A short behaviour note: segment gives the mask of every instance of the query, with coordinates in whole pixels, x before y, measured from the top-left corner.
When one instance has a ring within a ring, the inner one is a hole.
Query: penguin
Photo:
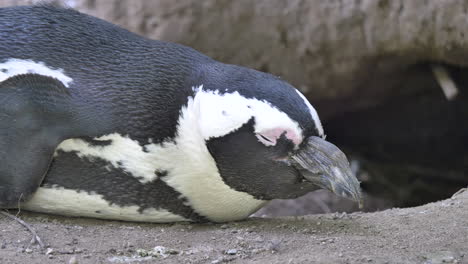
[[[278,77],[251,69],[219,62],[191,48],[178,44],[147,39],[110,23],[69,8],[50,5],[0,8],[0,208],[19,208],[31,211],[69,216],[161,223],[182,221],[205,222],[225,222],[245,219],[270,200],[295,198],[318,189],[327,189],[338,195],[361,202],[360,184],[351,171],[345,155],[326,139],[317,111],[297,89]]]

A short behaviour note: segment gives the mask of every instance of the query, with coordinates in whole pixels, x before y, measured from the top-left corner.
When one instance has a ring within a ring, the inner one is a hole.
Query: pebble
[[[257,254],[262,252],[265,250],[263,249],[256,248],[252,249],[251,253],[253,254]]]
[[[51,248],[47,248],[46,251],[46,253],[44,254],[48,255],[52,255],[54,252],[55,251]]]
[[[58,253],[60,254],[72,254],[74,253],[74,249],[70,248],[66,248],[62,250],[59,250]]]
[[[440,252],[435,252],[426,256],[426,260],[423,264],[434,264],[453,263],[458,263],[460,255],[454,252],[450,251],[438,251]]]
[[[68,262],[68,264],[78,264],[78,260],[77,260],[76,256],[72,256]]]
[[[226,229],[230,227],[226,224],[224,224],[220,226],[220,229]]]
[[[343,219],[347,217],[347,213],[345,212],[341,213],[335,212],[337,213],[334,213],[331,217],[332,220]]]
[[[226,252],[226,254],[231,255],[235,255],[239,252],[238,251],[237,249],[228,249]]]
[[[259,243],[263,243],[265,240],[260,236],[259,236],[255,238],[254,241]]]

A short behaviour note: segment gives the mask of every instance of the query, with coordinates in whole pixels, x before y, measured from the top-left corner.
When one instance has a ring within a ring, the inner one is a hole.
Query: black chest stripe
[[[183,198],[180,198],[181,194],[165,183],[163,180],[159,179],[146,183],[142,183],[135,177],[120,169],[114,167],[109,163],[99,158],[94,157],[91,159],[78,157],[74,152],[69,152],[58,151],[59,158],[55,159],[52,163],[49,171],[42,185],[46,187],[56,186],[79,191],[92,192],[100,195],[112,205],[125,206],[139,206],[139,212],[151,208],[167,210],[172,213],[194,221],[203,222],[208,220],[204,217],[199,215],[189,206],[185,205],[187,201]],[[160,177],[164,177],[171,173],[168,171],[154,171]]]

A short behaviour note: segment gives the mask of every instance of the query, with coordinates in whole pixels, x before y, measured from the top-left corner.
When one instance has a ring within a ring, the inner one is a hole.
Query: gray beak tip
[[[339,196],[350,199],[357,202],[361,210],[363,207],[363,200],[359,182],[352,172],[345,154],[336,146],[318,137],[310,137],[307,143],[307,147],[302,150],[293,157],[296,167],[300,168],[303,177],[307,180],[325,189],[327,189]]]

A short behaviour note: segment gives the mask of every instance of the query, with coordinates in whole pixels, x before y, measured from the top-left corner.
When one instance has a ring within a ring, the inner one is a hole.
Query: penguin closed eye
[[[147,39],[104,21],[70,9],[47,5],[0,8],[0,101],[0,208],[21,208],[33,211],[64,215],[147,222],[204,221],[222,222],[244,219],[270,200],[295,198],[320,188],[328,189],[338,195],[361,202],[359,183],[352,173],[345,155],[335,146],[327,141],[316,110],[298,90],[278,77],[248,68],[218,62],[186,46]]]

